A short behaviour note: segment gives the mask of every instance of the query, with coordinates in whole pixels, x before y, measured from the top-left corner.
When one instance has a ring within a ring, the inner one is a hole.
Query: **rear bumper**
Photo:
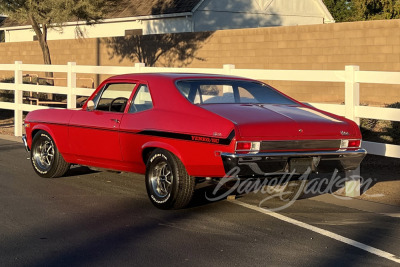
[[[222,153],[221,155],[226,173],[231,175],[234,168],[238,167],[240,168],[232,173],[239,176],[270,175],[288,172],[292,172],[300,174],[304,173],[308,167],[314,172],[332,172],[336,169],[340,171],[354,170],[358,167],[367,153],[366,149],[359,149],[354,151],[335,151],[291,152],[278,152],[268,153],[246,154],[242,154]]]
[[[25,134],[22,135],[22,140],[24,145],[27,152],[31,151],[30,150],[27,143],[27,139]]]

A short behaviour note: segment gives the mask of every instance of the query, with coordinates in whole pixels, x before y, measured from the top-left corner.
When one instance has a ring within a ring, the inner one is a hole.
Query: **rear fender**
[[[177,157],[178,157],[181,162],[185,165],[185,163],[181,155],[176,148],[171,145],[167,143],[156,141],[146,142],[142,147],[142,151],[143,151],[148,148],[159,148],[164,149],[172,153]],[[144,162],[145,164],[147,163],[145,162]]]

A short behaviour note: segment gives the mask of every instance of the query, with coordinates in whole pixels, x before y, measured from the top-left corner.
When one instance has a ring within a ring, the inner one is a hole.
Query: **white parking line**
[[[342,236],[326,230],[305,223],[285,216],[272,211],[271,211],[236,200],[232,200],[231,202],[240,206],[257,211],[275,218],[295,225],[312,231],[318,233],[322,235],[336,240],[358,248],[368,252],[395,262],[400,263],[400,258],[397,256],[379,249],[369,246],[351,239]]]

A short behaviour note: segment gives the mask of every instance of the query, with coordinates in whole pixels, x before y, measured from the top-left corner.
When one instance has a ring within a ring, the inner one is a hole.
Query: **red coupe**
[[[146,187],[150,199],[155,206],[164,209],[185,207],[191,200],[197,179],[207,177],[215,178],[233,175],[240,178],[303,172],[309,168],[313,171],[332,172],[336,170],[352,170],[358,167],[367,152],[361,148],[361,135],[358,127],[354,122],[303,104],[258,81],[238,77],[200,74],[170,74],[130,74],[111,77],[101,84],[81,109],[72,110],[62,109],[37,110],[29,113],[25,120],[26,133],[23,137],[26,148],[30,151],[33,168],[39,176],[50,178],[64,176],[72,163],[76,164],[145,174]]]

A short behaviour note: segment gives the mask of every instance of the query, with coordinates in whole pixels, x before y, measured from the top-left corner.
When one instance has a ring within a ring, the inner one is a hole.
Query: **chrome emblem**
[[[341,135],[345,136],[349,136],[350,135],[349,132],[343,131],[339,132],[341,133]]]

